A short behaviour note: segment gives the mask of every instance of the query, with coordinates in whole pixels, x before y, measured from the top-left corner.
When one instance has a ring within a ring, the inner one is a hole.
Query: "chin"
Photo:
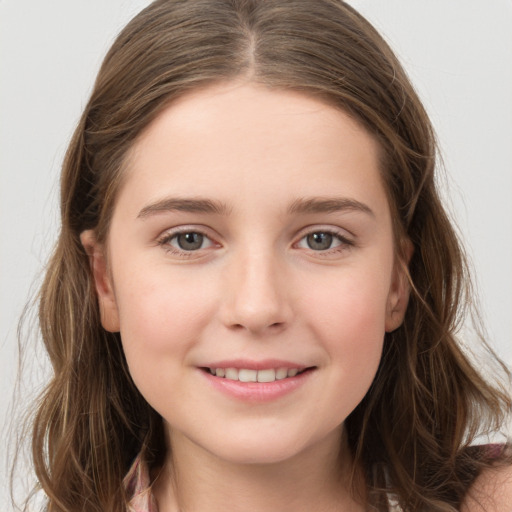
[[[270,431],[262,429],[258,432],[232,434],[221,439],[214,440],[207,449],[215,456],[232,464],[249,465],[266,465],[283,463],[313,452],[326,442],[332,450],[338,448],[341,437],[341,432],[337,430],[325,436],[323,435],[311,437],[311,432],[294,432],[277,429]]]
[[[246,444],[233,444],[233,443],[216,451],[215,455],[220,458],[233,464],[246,465],[265,465],[281,463],[290,460],[299,455],[303,448],[298,446],[281,442],[270,442],[254,443]]]

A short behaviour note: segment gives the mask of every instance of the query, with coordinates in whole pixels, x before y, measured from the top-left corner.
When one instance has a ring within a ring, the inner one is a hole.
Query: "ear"
[[[80,240],[88,255],[93,276],[99,305],[101,321],[103,328],[110,332],[119,332],[120,327],[118,310],[111,278],[109,274],[104,248],[102,245],[97,242],[95,234],[93,230],[85,230],[80,235]]]
[[[404,243],[404,259],[397,260],[393,272],[392,281],[386,305],[386,310],[385,331],[389,333],[397,329],[402,324],[407,307],[410,293],[410,286],[408,276],[408,265],[414,251],[413,244],[407,239]]]

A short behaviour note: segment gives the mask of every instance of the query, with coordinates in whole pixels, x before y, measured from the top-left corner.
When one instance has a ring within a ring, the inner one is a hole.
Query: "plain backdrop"
[[[351,0],[352,4],[372,21],[399,55],[434,122],[449,177],[445,185],[450,209],[459,227],[474,265],[483,315],[493,344],[505,361],[512,362],[512,3],[508,0]],[[43,268],[55,240],[58,227],[58,176],[65,148],[87,98],[104,53],[121,27],[139,10],[150,2],[141,0],[0,0],[0,387],[0,423],[12,416],[8,407],[17,370],[16,339],[17,323],[24,306],[37,289]],[[2,435],[0,449],[0,510],[10,510],[7,500],[6,469],[7,437]],[[36,375],[34,386],[41,385]]]

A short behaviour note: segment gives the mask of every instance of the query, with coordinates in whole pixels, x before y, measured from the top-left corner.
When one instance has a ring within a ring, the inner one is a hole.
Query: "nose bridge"
[[[254,333],[258,333],[270,328],[283,327],[290,319],[291,309],[287,296],[287,291],[284,285],[283,266],[269,243],[268,246],[255,248],[247,246],[234,255],[229,265],[229,292],[226,297],[225,310],[225,321],[231,327],[243,328]]]

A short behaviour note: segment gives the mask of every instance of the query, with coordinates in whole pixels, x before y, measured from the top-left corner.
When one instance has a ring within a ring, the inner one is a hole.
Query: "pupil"
[[[332,235],[328,233],[319,232],[308,235],[307,240],[308,245],[311,249],[316,250],[322,250],[329,249],[332,243]]]
[[[178,244],[181,249],[186,250],[194,250],[198,249],[202,246],[203,240],[203,234],[198,233],[189,232],[191,233],[183,233],[178,236]]]

